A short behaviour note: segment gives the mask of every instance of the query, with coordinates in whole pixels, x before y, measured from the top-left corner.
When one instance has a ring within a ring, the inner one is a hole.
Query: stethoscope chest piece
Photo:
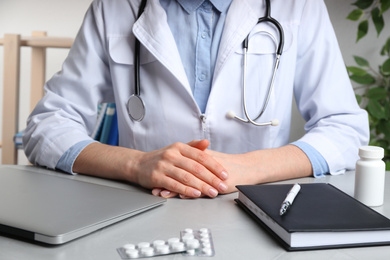
[[[128,112],[131,118],[135,121],[142,121],[145,115],[145,105],[142,99],[137,95],[131,95],[127,103],[127,106]]]

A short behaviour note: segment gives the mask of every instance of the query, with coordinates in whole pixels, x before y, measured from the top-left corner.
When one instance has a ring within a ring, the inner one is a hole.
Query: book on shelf
[[[98,106],[97,122],[96,120],[95,129],[94,127],[93,131],[90,136],[95,140],[98,140],[100,136],[104,119],[106,112],[106,108],[107,110],[108,103],[103,103]]]
[[[99,140],[101,143],[108,144],[109,140],[110,133],[112,129],[113,120],[117,125],[117,122],[115,122],[114,117],[116,117],[116,107],[115,103],[108,103],[105,113],[102,125],[101,132],[99,139]]]
[[[384,216],[330,184],[322,183],[313,183],[311,184],[301,184],[301,188],[292,205],[284,215],[280,216],[280,207],[293,185],[285,184],[241,185],[237,186],[239,193],[236,202],[282,245],[286,250],[291,251],[350,247],[384,245],[390,245],[390,220]]]
[[[109,133],[108,135],[107,144],[115,146],[118,146],[119,140],[119,133],[117,115],[117,111],[115,108],[115,112],[112,118],[112,120]]]
[[[15,134],[13,140],[14,140],[15,148],[18,149],[23,149],[23,143],[22,141],[25,130],[26,129],[24,129],[20,131]]]

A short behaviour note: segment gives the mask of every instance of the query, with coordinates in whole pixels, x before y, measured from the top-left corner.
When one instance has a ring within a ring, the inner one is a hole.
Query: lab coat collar
[[[180,55],[175,41],[168,24],[165,10],[161,6],[158,0],[147,1],[147,3],[144,12],[133,26],[133,34],[139,39],[140,43],[152,53],[177,79],[187,90],[190,93],[192,93],[188,79],[181,61]]]
[[[216,80],[220,71],[223,67],[227,60],[241,44],[256,24],[260,15],[261,8],[264,8],[264,4],[260,1],[261,3],[257,0],[233,0],[228,11],[225,23],[223,34],[221,40],[218,56],[215,68],[214,77],[214,81]]]

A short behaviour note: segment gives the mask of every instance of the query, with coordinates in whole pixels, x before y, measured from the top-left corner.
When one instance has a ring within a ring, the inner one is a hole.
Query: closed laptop
[[[156,197],[137,187],[128,185],[125,189],[78,180],[62,174],[48,174],[30,170],[29,167],[1,167],[0,172],[0,233],[50,244],[62,244],[107,226],[163,204],[166,200],[160,197]]]

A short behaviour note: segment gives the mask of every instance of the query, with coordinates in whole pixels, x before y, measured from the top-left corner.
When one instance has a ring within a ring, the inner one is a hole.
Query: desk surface
[[[216,253],[215,257],[184,257],[179,254],[159,257],[154,259],[199,259],[203,260],[212,259],[324,259],[387,259],[390,254],[390,246],[368,247],[331,250],[323,250],[296,252],[287,252],[236,204],[233,200],[237,197],[237,193],[222,195],[212,199],[207,198],[190,200],[170,199],[162,206],[154,209],[60,246],[46,246],[27,242],[11,238],[0,236],[0,259],[14,260],[35,259],[45,260],[64,259],[122,260],[115,249],[126,243],[135,243],[160,239],[166,240],[171,237],[177,237],[180,231],[186,228],[200,229],[206,227],[211,229]],[[348,172],[344,175],[336,176],[329,176],[320,179],[310,178],[299,179],[300,183],[328,182],[349,194],[353,196],[354,182],[354,172]],[[390,178],[386,177],[385,202],[383,206],[374,209],[390,218]],[[73,176],[63,175],[64,178],[72,178],[109,185],[125,188],[129,185],[85,176]],[[60,174],[38,168],[27,166],[0,166],[0,173],[8,167],[27,167],[31,170],[48,174]],[[281,182],[284,183],[294,183],[298,180]]]

